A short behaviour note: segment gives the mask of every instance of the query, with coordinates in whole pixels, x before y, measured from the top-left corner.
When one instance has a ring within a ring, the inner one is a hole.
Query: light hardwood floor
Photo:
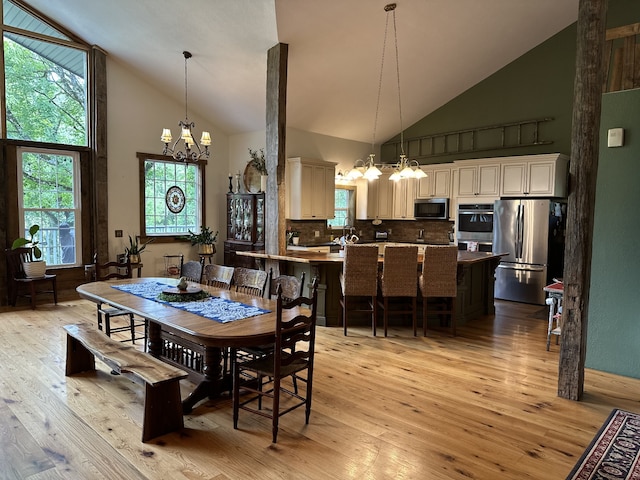
[[[427,338],[413,338],[409,329],[391,328],[389,338],[371,338],[369,328],[351,327],[346,338],[340,328],[318,328],[314,392],[310,424],[305,427],[302,409],[282,417],[277,445],[272,445],[269,420],[241,412],[238,431],[232,428],[230,399],[201,403],[185,419],[185,430],[163,436],[147,444],[141,443],[142,389],[125,378],[110,375],[106,367],[98,362],[99,372],[66,378],[64,374],[65,335],[61,325],[81,321],[95,321],[95,305],[81,300],[38,306],[37,310],[11,310],[0,313],[0,365],[0,479],[252,479],[564,479],[613,407],[640,412],[640,380],[587,370],[584,401],[574,402],[556,397],[558,345],[546,352],[546,321],[540,307],[497,301],[497,314],[461,327],[457,338],[431,331]],[[183,383],[183,396],[194,386]]]

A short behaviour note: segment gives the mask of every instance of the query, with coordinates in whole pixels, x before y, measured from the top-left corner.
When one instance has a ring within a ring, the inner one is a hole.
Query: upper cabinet
[[[393,189],[393,219],[414,219],[414,208],[416,185],[416,179],[402,179],[397,181],[390,181]]]
[[[499,196],[500,188],[500,164],[499,159],[493,159],[488,163],[473,163],[473,161],[462,161],[458,169],[456,194],[463,197],[478,196],[486,196],[495,197]]]
[[[416,191],[416,198],[422,199],[433,198],[451,198],[451,192],[452,164],[436,164],[432,165],[423,165],[421,168],[427,176],[417,180]]]
[[[393,219],[393,205],[394,195],[393,182],[389,181],[390,173],[383,173],[378,179],[369,181],[361,178],[357,182],[356,204],[357,203],[356,215],[358,220]]]
[[[288,159],[286,170],[287,187],[286,218],[294,220],[327,219],[334,217],[335,192],[335,163],[305,158],[297,157]]]
[[[502,165],[502,177],[500,195],[504,197],[519,197],[523,196],[538,197],[566,197],[567,191],[567,179],[568,157],[561,154],[546,154],[521,157],[508,157]]]

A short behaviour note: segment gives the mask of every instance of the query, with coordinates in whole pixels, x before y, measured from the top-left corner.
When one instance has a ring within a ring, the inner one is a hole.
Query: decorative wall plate
[[[244,186],[247,193],[259,193],[261,186],[261,174],[250,161],[245,168],[243,180],[244,180]]]
[[[168,209],[173,213],[180,213],[183,209],[185,205],[185,196],[183,190],[178,186],[172,186],[167,190],[166,197],[166,204]]]

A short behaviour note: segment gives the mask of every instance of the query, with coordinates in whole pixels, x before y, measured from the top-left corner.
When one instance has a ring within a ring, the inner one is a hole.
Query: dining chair
[[[344,336],[347,335],[348,314],[359,313],[369,313],[371,317],[373,335],[376,336],[377,312],[378,258],[378,247],[374,245],[346,245],[344,249],[344,255],[343,270],[340,275],[341,296],[340,301]]]
[[[311,410],[317,306],[317,295],[318,281],[317,277],[313,280],[310,297],[300,297],[290,302],[284,302],[282,295],[282,286],[278,287],[277,294],[275,346],[272,352],[254,360],[239,362],[236,358],[236,350],[232,348],[233,396],[233,419],[234,429],[238,428],[239,409],[242,409],[272,419],[272,441],[276,444],[280,416],[305,405],[305,424],[308,424]],[[302,394],[289,388],[288,383],[283,383],[283,379],[290,376],[306,384],[306,391]],[[290,320],[283,319],[283,312],[300,307],[306,307]],[[272,399],[271,412],[262,409],[262,401],[264,397]],[[250,397],[240,400],[240,388]]]
[[[208,264],[204,266],[203,276],[204,284],[228,290],[230,289],[234,271],[234,267],[214,264]]]
[[[268,274],[267,271],[251,269],[243,267],[235,267],[233,275],[233,284],[237,292],[245,293],[256,296],[263,297],[265,292],[268,278]]]
[[[183,263],[181,268],[180,277],[185,277],[187,280],[198,283],[201,283],[203,269],[202,264],[198,261],[191,260]]]
[[[455,245],[427,245],[425,249],[422,267],[422,272],[419,278],[419,287],[421,292],[423,304],[423,336],[426,336],[428,315],[432,312],[440,317],[440,327],[449,326],[452,336],[456,335],[455,307],[457,292],[457,262],[458,250]],[[414,325],[414,335],[416,334]]]
[[[414,333],[416,335],[417,311],[417,294],[418,246],[385,246],[382,272],[380,279],[380,294],[378,300],[378,305],[383,311],[384,336],[387,336],[389,314],[411,314]]]
[[[32,278],[28,278],[25,273],[22,262],[31,260],[32,249],[27,247],[12,249],[6,249],[5,253],[7,264],[7,270],[9,301],[10,306],[15,306],[18,296],[29,298],[32,310],[36,308],[36,297],[40,294],[52,294],[54,299],[54,303],[57,304],[57,277],[53,274],[46,274],[42,277]]]
[[[131,341],[134,345],[136,340],[143,340],[146,348],[147,330],[147,325],[146,320],[136,321],[134,314],[126,310],[122,310],[107,303],[99,302],[97,305],[97,315],[98,329],[103,331],[103,319],[105,334],[110,337],[112,333],[130,331],[130,339],[121,340],[125,342]],[[94,255],[94,268],[96,281],[104,281],[112,279],[123,279],[132,278],[132,268],[130,260],[127,258],[127,263],[121,263],[112,261],[100,264],[97,260],[97,255]],[[128,325],[124,326],[112,327],[111,319],[115,317],[122,317],[127,315],[129,319]],[[137,336],[136,328],[142,327],[144,332],[142,336]]]
[[[282,287],[282,295],[285,302],[288,302],[297,298],[303,294],[305,276],[305,272],[302,272],[300,278],[288,275],[279,275],[275,277],[273,275],[273,269],[270,267],[269,274],[269,279],[268,283],[269,289],[268,297],[274,299],[279,285]]]

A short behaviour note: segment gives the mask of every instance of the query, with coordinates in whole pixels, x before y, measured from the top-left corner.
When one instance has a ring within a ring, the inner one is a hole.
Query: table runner
[[[187,302],[171,302],[160,300],[156,297],[164,290],[174,286],[157,282],[146,282],[117,285],[111,287],[149,300],[167,304],[175,308],[190,312],[221,323],[226,323],[241,319],[269,313],[270,311],[253,306],[213,296],[203,300]]]

